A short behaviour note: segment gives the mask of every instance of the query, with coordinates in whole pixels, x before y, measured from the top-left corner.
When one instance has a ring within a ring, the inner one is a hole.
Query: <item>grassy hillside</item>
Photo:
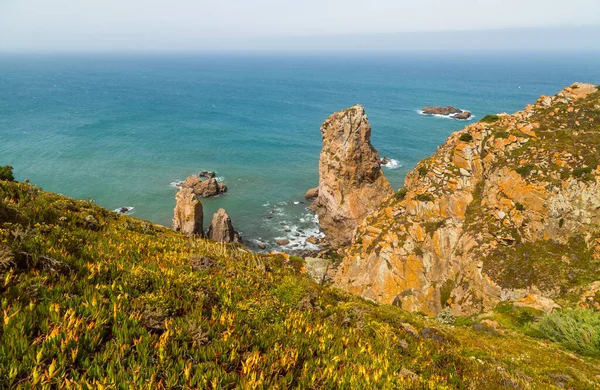
[[[0,180],[0,290],[2,325],[0,329],[0,388],[293,388],[463,388],[467,389],[524,388],[600,388],[600,361],[597,357],[578,355],[548,340],[530,337],[537,314],[507,306],[485,316],[458,319],[457,325],[444,325],[421,315],[409,314],[393,306],[377,305],[342,292],[317,285],[305,276],[302,259],[281,255],[258,255],[239,247],[190,238],[152,224],[102,209],[91,203],[44,192],[35,186]]]

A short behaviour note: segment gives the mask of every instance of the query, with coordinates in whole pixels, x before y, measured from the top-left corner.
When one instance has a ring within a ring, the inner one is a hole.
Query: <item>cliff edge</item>
[[[391,197],[361,224],[336,276],[335,282],[338,287],[379,302],[396,304],[407,310],[437,313],[447,307],[457,314],[469,314],[492,308],[502,301],[515,301],[549,310],[568,300],[576,301],[593,282],[600,279],[600,168],[598,159],[600,146],[600,93],[595,85],[576,83],[552,97],[542,96],[537,102],[514,114],[490,115],[454,134],[429,158],[422,161],[407,175],[404,188]]]

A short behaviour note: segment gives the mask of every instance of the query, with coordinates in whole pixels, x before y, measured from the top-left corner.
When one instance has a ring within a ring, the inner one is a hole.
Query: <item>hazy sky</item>
[[[223,44],[240,45],[250,41],[259,48],[258,40],[327,35],[469,30],[523,27],[600,25],[600,0],[345,0],[74,0],[0,0],[0,50],[102,50],[211,49]],[[598,42],[600,37],[591,38]]]

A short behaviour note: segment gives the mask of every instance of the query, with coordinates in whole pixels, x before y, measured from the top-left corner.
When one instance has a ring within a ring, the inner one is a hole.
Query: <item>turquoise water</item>
[[[466,122],[420,115],[417,110],[427,105],[451,105],[472,111],[476,120],[487,113],[518,111],[542,94],[552,94],[576,80],[600,84],[600,55],[568,54],[455,55],[417,54],[363,58],[356,56],[230,56],[220,55],[170,56],[0,55],[0,165],[13,164],[17,179],[28,179],[45,189],[81,199],[92,199],[98,204],[111,209],[127,206],[135,207],[134,216],[170,226],[176,190],[171,183],[203,170],[214,170],[230,188],[226,195],[204,200],[206,226],[214,210],[224,206],[247,243],[262,241],[274,248],[273,239],[287,237],[301,245],[303,237],[315,233],[314,220],[305,208],[303,193],[318,184],[318,162],[321,143],[319,125],[329,114],[358,103],[365,105],[373,130],[372,142],[381,155],[397,160],[401,167],[384,171],[394,188],[401,187],[406,173],[421,159],[430,155],[452,132],[465,126]]]

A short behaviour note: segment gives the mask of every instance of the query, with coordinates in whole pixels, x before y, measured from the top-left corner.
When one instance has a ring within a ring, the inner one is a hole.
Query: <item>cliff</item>
[[[429,158],[422,161],[407,175],[404,188],[391,197],[361,225],[336,275],[335,284],[343,289],[378,302],[396,304],[407,310],[437,313],[447,306],[456,314],[470,314],[490,309],[502,301],[515,301],[548,310],[561,304],[567,305],[577,301],[600,275],[600,169],[599,165],[600,131],[600,93],[594,85],[576,83],[552,97],[543,96],[537,102],[514,114],[490,115],[454,134]]]
[[[308,192],[307,197],[316,197],[311,207],[318,214],[320,226],[332,248],[339,248],[350,244],[355,227],[388,196],[394,191],[381,170],[379,155],[370,143],[371,129],[364,109],[360,104],[347,109],[333,114],[321,125],[322,145],[319,167],[319,188]]]

